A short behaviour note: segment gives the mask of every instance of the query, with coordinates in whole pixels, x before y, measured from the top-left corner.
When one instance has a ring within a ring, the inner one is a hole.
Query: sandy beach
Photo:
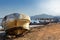
[[[0,33],[0,40],[60,40],[60,24],[59,23],[55,24],[56,23],[44,26],[35,27],[31,28],[31,32],[29,32],[22,37],[20,37],[12,39],[5,39],[3,35],[6,35],[4,33]]]

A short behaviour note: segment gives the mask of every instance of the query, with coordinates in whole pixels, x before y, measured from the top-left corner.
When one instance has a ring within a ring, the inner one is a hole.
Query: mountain
[[[31,19],[42,18],[53,18],[55,16],[44,14],[39,15],[31,16]]]
[[[60,16],[56,16],[54,17],[60,18]]]

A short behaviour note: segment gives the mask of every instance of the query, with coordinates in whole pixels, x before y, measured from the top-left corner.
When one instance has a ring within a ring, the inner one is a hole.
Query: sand
[[[60,40],[60,24],[58,23],[52,23],[54,24],[44,25],[46,26],[41,26],[33,28],[31,28],[31,31],[24,35],[24,36],[12,39],[5,39],[6,40]],[[4,40],[4,38],[5,37],[0,36],[0,40]],[[1,35],[3,35],[2,33]]]

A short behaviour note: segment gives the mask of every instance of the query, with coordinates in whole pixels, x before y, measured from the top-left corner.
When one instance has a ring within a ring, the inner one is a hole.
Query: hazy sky
[[[24,13],[30,16],[34,15],[43,14],[45,13],[51,15],[60,15],[60,0],[0,0],[0,17],[2,17],[9,14],[14,13]]]

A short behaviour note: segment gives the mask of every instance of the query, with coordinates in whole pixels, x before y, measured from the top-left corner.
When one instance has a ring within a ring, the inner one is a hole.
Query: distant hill
[[[43,14],[39,15],[31,16],[31,19],[42,18],[54,18],[54,16],[45,14]]]
[[[60,16],[56,16],[53,18],[57,18],[60,19]]]

